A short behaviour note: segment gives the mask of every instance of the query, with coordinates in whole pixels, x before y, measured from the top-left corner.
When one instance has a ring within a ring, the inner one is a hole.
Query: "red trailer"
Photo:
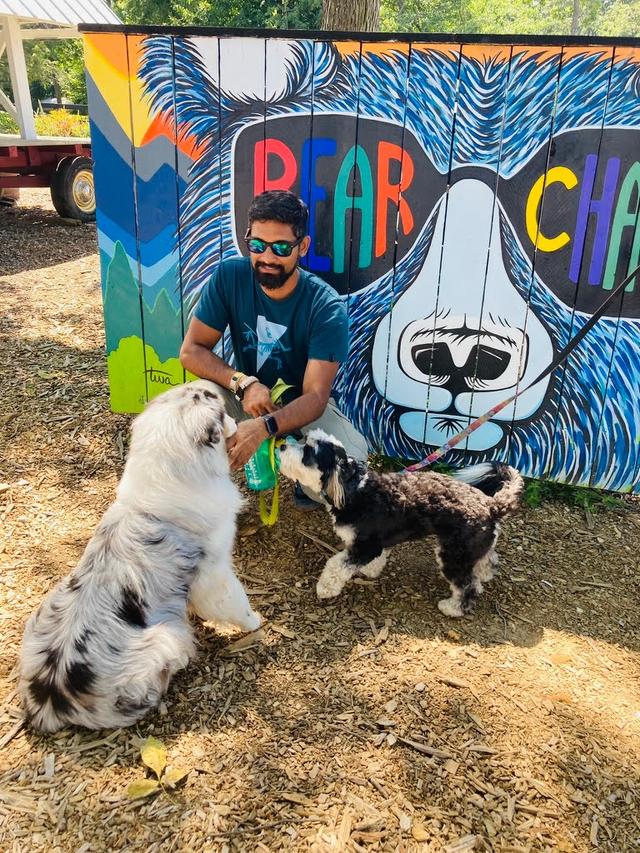
[[[61,216],[86,221],[95,220],[95,197],[93,180],[90,139],[44,137],[33,140],[1,134],[0,139],[0,189],[30,187],[50,187],[52,200],[56,210]]]
[[[0,0],[0,56],[7,51],[13,99],[0,89],[0,107],[10,114],[20,129],[20,135],[0,134],[0,195],[8,189],[26,187],[50,187],[53,204],[61,216],[86,221],[95,219],[95,201],[90,140],[86,138],[39,137],[36,133],[23,46],[25,40],[40,39],[77,38],[79,23],[120,23],[118,18],[103,0],[7,0]]]

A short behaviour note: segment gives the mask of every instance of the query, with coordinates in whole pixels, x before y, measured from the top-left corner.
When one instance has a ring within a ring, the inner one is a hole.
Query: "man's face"
[[[251,263],[260,284],[268,290],[276,290],[284,286],[296,269],[300,258],[307,254],[310,238],[306,237],[293,250],[289,257],[280,257],[274,254],[270,246],[261,254],[250,253]],[[293,244],[297,239],[291,226],[275,221],[254,221],[251,225],[250,236],[264,240],[270,243],[280,241],[286,241]]]

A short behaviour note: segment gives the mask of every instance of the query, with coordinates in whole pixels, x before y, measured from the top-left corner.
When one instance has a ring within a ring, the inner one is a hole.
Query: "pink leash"
[[[558,354],[551,364],[546,368],[529,384],[495,406],[468,425],[465,429],[423,459],[403,469],[403,473],[412,473],[426,468],[448,453],[454,447],[516,399],[547,376],[565,361],[569,355],[598,321],[615,298],[629,283],[640,270],[640,263],[610,294],[598,309],[578,332]]]

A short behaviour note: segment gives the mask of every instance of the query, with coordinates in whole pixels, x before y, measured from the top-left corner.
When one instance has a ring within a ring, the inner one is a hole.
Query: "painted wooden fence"
[[[194,303],[220,259],[242,253],[248,203],[263,188],[291,188],[309,202],[312,246],[307,263],[348,301],[352,349],[335,387],[341,406],[377,451],[418,460],[539,373],[640,258],[640,43],[546,41],[533,43],[439,41],[300,33],[235,34],[206,30],[97,30],[84,35],[95,173],[111,400],[115,411],[135,412],[157,393],[185,379],[177,354]],[[449,459],[454,463],[495,458],[509,461],[527,475],[624,491],[640,491],[640,283],[635,281],[562,367],[473,434]]]

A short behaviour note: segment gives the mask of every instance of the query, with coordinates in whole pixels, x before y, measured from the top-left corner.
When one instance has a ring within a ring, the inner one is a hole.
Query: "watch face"
[[[278,428],[277,421],[273,415],[268,415],[264,417],[267,428],[269,435],[273,436],[277,434]]]

